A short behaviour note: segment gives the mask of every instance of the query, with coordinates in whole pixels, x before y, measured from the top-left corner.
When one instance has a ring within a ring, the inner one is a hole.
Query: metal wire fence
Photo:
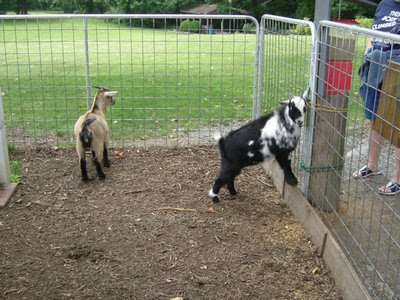
[[[360,80],[357,72],[367,59],[364,53],[370,39],[381,38],[393,46],[400,42],[398,37],[352,26],[323,21],[316,34],[311,22],[266,15],[262,19],[260,28],[256,19],[246,16],[144,15],[44,15],[40,16],[0,16],[0,85],[9,142],[17,146],[73,145],[72,129],[77,117],[85,112],[95,91],[90,85],[104,85],[118,91],[116,103],[107,114],[111,130],[113,145],[130,146],[209,144],[215,131],[226,132],[277,106],[280,101],[302,93],[310,85],[313,90],[307,128],[302,135],[302,141],[293,157],[293,166],[300,180],[304,194],[316,207],[375,299],[398,299],[400,295],[400,200],[398,195],[391,197],[379,194],[379,188],[390,180],[399,181],[394,171],[399,164],[397,152],[399,125],[398,68],[395,62],[387,64],[380,59],[389,52],[378,51],[374,64],[379,65],[382,81],[375,86],[368,79]],[[381,154],[379,168],[384,175],[355,179],[352,174],[371,161],[369,132],[371,128],[364,116],[364,104],[359,95],[359,86],[364,86],[380,103],[376,113],[375,130],[390,142],[378,143]]]
[[[390,196],[380,194],[379,189],[390,181],[398,182],[399,155],[396,149],[399,145],[400,106],[398,90],[400,65],[396,64],[398,54],[396,43],[400,42],[399,37],[353,26],[326,21],[322,22],[314,39],[313,25],[307,22],[274,16],[266,15],[262,18],[260,41],[262,47],[260,63],[264,78],[259,78],[263,109],[268,110],[278,105],[278,102],[300,93],[309,82],[313,91],[311,107],[309,112],[307,129],[303,133],[301,143],[293,157],[292,162],[302,185],[303,192],[318,211],[353,265],[358,274],[374,299],[398,299],[400,295],[400,195]],[[373,128],[388,141],[383,142],[375,136],[371,140],[378,142],[380,155],[379,166],[382,175],[355,179],[353,174],[371,161],[370,122],[365,119],[365,104],[361,97],[365,93],[371,93],[374,103],[381,103],[366,109],[370,114],[377,116]],[[365,52],[370,40],[383,39],[389,46],[388,51],[376,50],[374,61]],[[368,71],[362,80],[357,72],[364,70],[368,64],[376,64],[378,70],[373,74]]]
[[[123,145],[184,144],[211,142],[214,131],[228,129],[252,118],[253,113],[254,78],[257,72],[256,51],[258,23],[254,18],[246,16],[147,15],[39,15],[35,16],[0,16],[0,78],[6,124],[10,143],[18,145],[68,145],[73,143],[72,129],[77,117],[85,112],[96,90],[89,85],[106,86],[118,91],[115,106],[108,112],[113,144]]]
[[[399,85],[398,66],[394,61],[399,61],[395,49],[400,41],[399,37],[353,26],[323,20],[319,28],[317,38],[318,56],[316,56],[315,101],[311,123],[312,151],[308,153],[309,161],[303,168],[309,181],[308,197],[313,204],[318,207],[322,217],[351,261],[353,265],[374,299],[398,299],[400,295],[400,200],[398,196],[383,195],[381,191],[389,181],[399,182],[399,159],[394,148],[400,146],[398,137],[400,104],[397,89]],[[363,177],[358,172],[364,166],[377,167],[383,175]],[[376,50],[372,53],[366,50],[371,40],[384,42],[387,46],[387,50]],[[380,153],[379,166],[375,162],[375,156]],[[377,133],[371,135],[371,122]],[[371,104],[364,103],[363,99],[370,99]],[[365,118],[376,119],[373,123]],[[379,136],[385,136],[386,142]]]

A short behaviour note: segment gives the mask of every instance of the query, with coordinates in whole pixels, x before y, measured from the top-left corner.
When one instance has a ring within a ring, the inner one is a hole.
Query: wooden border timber
[[[342,296],[346,300],[351,300],[372,299],[367,290],[356,273],[346,256],[328,229],[314,209],[309,203],[298,187],[295,187],[285,184],[283,180],[283,171],[275,160],[262,164],[267,173],[271,175],[279,192],[281,192],[284,199],[293,213],[298,219],[307,233],[311,236],[312,242],[316,245],[321,245],[320,253],[327,264],[333,276]]]
[[[8,201],[12,196],[16,190],[18,184],[14,183],[6,183],[4,184],[0,184],[0,208],[5,207]]]

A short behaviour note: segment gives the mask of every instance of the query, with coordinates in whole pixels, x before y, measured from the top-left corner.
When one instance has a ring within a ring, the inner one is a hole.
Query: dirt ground
[[[7,206],[0,211],[0,298],[13,299],[207,299],[340,299],[335,283],[324,262],[317,258],[317,251],[268,178],[260,166],[245,169],[237,179],[238,196],[231,197],[224,188],[221,192],[221,203],[212,204],[207,194],[219,170],[219,160],[216,147],[174,148],[127,149],[117,152],[112,149],[111,166],[104,181],[97,178],[87,183],[80,182],[77,158],[73,150],[52,149],[13,154],[13,158],[23,162],[23,182]],[[90,175],[95,176],[95,170],[91,166]],[[189,210],[172,210],[176,208]]]

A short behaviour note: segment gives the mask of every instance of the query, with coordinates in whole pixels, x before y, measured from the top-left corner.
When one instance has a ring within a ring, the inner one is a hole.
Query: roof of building
[[[217,11],[217,5],[215,4],[197,4],[197,5],[181,10],[181,13],[194,14],[215,14]]]

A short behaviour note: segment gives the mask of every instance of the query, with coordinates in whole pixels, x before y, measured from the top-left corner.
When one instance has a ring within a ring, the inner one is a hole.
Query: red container
[[[356,20],[342,19],[331,19],[331,21],[332,21],[345,24],[354,25],[358,25],[358,22]]]
[[[352,61],[347,61],[330,60],[328,63],[326,73],[326,90],[327,94],[333,94],[346,93],[351,89],[352,69]]]

